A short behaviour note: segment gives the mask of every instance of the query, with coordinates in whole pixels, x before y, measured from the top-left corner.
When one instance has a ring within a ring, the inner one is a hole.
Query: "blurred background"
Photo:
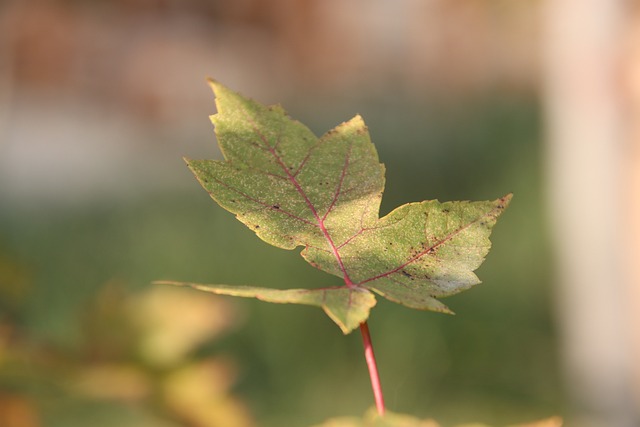
[[[380,300],[369,321],[389,410],[438,419],[445,426],[474,421],[500,426],[559,414],[576,427],[628,427],[640,425],[640,82],[640,12],[637,1],[607,0],[316,0],[0,0],[0,427],[150,426],[193,427],[308,426],[334,416],[362,414],[373,403],[359,335],[344,336],[320,310],[217,297],[186,290],[151,286],[151,280],[166,279],[286,288],[337,285],[340,281],[310,267],[296,254],[268,246],[207,197],[180,158],[220,158],[208,116],[216,110],[205,79],[208,75],[262,103],[279,103],[319,135],[357,113],[364,117],[388,174],[382,213],[404,203],[423,200],[494,199],[512,191],[516,196],[492,235],[494,247],[478,273],[484,284],[446,300],[457,316],[414,311]]]

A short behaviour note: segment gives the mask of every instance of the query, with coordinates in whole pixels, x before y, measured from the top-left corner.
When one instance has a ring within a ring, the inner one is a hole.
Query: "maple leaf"
[[[494,201],[470,202],[448,202],[428,201],[406,204],[379,219],[379,209],[384,187],[384,170],[361,116],[356,116],[318,138],[303,124],[290,118],[280,106],[264,106],[210,80],[216,98],[217,114],[211,116],[218,142],[225,160],[185,160],[197,179],[219,205],[232,213],[267,243],[285,249],[304,248],[301,254],[311,265],[344,279],[344,286],[315,289],[278,290],[265,288],[173,282],[158,282],[191,287],[218,294],[257,298],[269,302],[307,304],[321,307],[346,335],[366,321],[376,301],[372,291],[390,300],[412,308],[452,313],[438,298],[449,296],[480,283],[473,271],[479,267],[490,248],[489,236],[493,226],[510,201],[510,194]]]

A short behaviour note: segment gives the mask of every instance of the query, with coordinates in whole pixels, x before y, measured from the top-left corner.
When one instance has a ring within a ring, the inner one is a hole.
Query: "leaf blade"
[[[266,302],[285,304],[294,304],[309,305],[319,307],[340,327],[344,334],[350,333],[367,319],[371,308],[375,307],[376,301],[375,296],[367,290],[359,288],[348,289],[344,287],[312,289],[285,289],[287,290],[247,286],[237,286],[213,284],[206,284],[172,281],[157,281],[153,284],[187,287],[219,295],[253,298]]]
[[[392,212],[383,219],[392,222],[392,226],[375,230],[381,230],[375,238],[382,240],[377,253],[368,257],[376,259],[376,265],[368,265],[367,276],[359,284],[373,290],[391,300],[413,308],[422,308],[428,310],[448,312],[447,307],[431,299],[453,295],[480,283],[473,271],[480,266],[491,246],[489,235],[499,216],[509,204],[511,198],[509,194],[492,202],[450,202],[442,203],[434,201],[405,205]],[[406,230],[402,240],[392,239],[402,233],[398,230]],[[380,260],[380,246],[387,259]],[[362,254],[362,249],[355,245],[355,250]],[[425,237],[420,235],[420,229],[424,230]],[[417,301],[411,301],[413,295]]]
[[[289,250],[302,246],[301,256],[311,265],[344,280],[344,289],[352,292],[374,292],[394,302],[418,309],[452,313],[438,298],[453,295],[481,282],[474,273],[490,249],[489,235],[493,226],[509,203],[511,195],[489,202],[440,202],[436,200],[405,204],[379,219],[379,209],[385,182],[384,169],[360,115],[337,126],[319,138],[301,123],[290,118],[280,106],[266,107],[227,88],[214,80],[209,80],[216,97],[217,114],[211,116],[224,160],[186,160],[189,167],[213,199],[251,229],[265,242]],[[349,316],[342,297],[323,309],[343,330]],[[253,288],[254,298],[258,289],[268,301],[264,288]],[[362,319],[363,312],[357,312],[355,318]]]

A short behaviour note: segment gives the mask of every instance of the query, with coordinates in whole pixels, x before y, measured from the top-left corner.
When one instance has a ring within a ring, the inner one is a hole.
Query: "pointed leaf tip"
[[[213,78],[209,77],[206,80],[207,84],[215,91],[216,88],[222,86],[218,81]]]
[[[513,193],[508,193],[508,194],[504,196],[500,199],[501,203],[500,208],[503,210],[505,210],[510,204],[513,197]]]

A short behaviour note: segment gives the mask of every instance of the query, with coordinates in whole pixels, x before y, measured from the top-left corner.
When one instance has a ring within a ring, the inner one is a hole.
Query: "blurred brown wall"
[[[443,92],[454,96],[480,92],[495,88],[531,92],[538,85],[538,1],[400,1],[352,1],[238,0],[234,1],[176,0],[96,0],[90,1],[56,0],[9,0],[0,5],[0,35],[2,54],[0,78],[7,89],[70,96],[81,96],[147,117],[165,119],[201,108],[208,94],[202,90],[202,81],[209,74],[232,85],[250,88],[253,93],[282,93],[380,90],[389,87],[411,93]]]

